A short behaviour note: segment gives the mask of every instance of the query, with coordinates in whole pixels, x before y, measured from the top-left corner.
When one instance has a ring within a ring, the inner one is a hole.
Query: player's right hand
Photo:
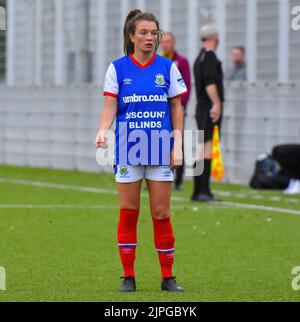
[[[99,130],[96,136],[95,140],[95,144],[96,148],[100,148],[105,149],[108,147],[107,142],[106,144],[105,132],[101,130]]]
[[[171,152],[171,169],[173,170],[178,169],[181,165],[182,167],[183,161],[183,154],[182,147],[176,147],[174,146]]]

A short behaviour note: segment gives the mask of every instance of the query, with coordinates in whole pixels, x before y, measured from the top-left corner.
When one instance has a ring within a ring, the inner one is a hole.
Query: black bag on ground
[[[289,145],[281,145],[274,147],[272,154],[272,158],[277,161],[280,165],[282,170],[281,169],[281,174],[286,176],[292,179],[300,179],[300,145],[295,144],[291,144]]]
[[[272,156],[265,155],[257,160],[255,168],[255,172],[250,182],[250,186],[255,189],[278,189],[283,190],[287,188],[291,179],[300,179],[300,144],[289,144],[287,145],[279,145],[273,148]]]
[[[290,178],[282,173],[280,164],[270,156],[266,154],[267,155],[260,156],[256,162],[254,175],[252,177],[250,183],[250,187],[254,189],[279,189],[281,190],[286,189],[289,184]]]

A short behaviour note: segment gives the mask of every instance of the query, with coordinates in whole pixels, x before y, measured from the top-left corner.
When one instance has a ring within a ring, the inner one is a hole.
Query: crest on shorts
[[[156,77],[156,80],[155,81],[156,85],[162,86],[165,85],[165,76],[162,74],[158,74],[154,76]]]
[[[126,176],[128,174],[128,170],[127,167],[123,166],[120,166],[120,167],[119,171],[121,176]]]

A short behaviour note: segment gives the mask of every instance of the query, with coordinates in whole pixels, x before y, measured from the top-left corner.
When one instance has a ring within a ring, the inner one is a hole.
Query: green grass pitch
[[[119,212],[114,180],[110,174],[0,166],[0,267],[4,267],[6,272],[6,291],[0,291],[0,301],[139,301],[165,302],[218,301],[300,301],[300,292],[292,290],[292,268],[300,265],[300,196],[286,196],[279,192],[253,191],[242,185],[214,184],[214,191],[228,203],[224,205],[191,203],[189,199],[192,188],[192,182],[185,182],[183,192],[173,192],[172,211],[173,224],[176,238],[176,247],[174,271],[178,281],[187,290],[181,294],[168,294],[160,291],[160,270],[154,246],[152,226],[148,204],[147,191],[143,190],[142,204],[138,230],[138,242],[136,268],[138,292],[131,294],[122,294],[118,292],[122,272],[116,242],[116,232]],[[265,209],[261,206],[273,207]]]

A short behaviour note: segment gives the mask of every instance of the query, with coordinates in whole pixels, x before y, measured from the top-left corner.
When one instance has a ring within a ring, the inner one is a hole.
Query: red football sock
[[[135,278],[134,266],[135,258],[135,254],[137,243],[137,225],[139,213],[139,210],[135,210],[121,209],[120,212],[120,218],[118,226],[118,243],[120,256],[123,267],[125,277],[131,276],[131,277]]]
[[[158,254],[161,267],[162,278],[172,277],[172,268],[174,260],[174,246],[175,240],[174,236],[171,221],[169,217],[168,219],[160,220],[153,219],[154,233],[154,238],[155,244]]]

